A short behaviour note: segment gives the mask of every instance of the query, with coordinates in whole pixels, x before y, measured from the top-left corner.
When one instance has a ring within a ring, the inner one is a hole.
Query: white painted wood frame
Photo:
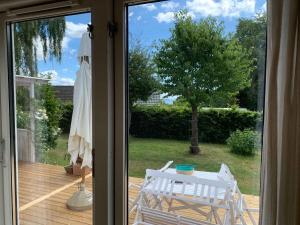
[[[6,225],[17,224],[17,213],[12,209],[17,209],[17,205],[13,202],[16,191],[11,181],[16,179],[16,173],[11,170],[15,168],[12,160],[14,153],[10,148],[10,120],[9,107],[7,45],[6,34],[7,22],[13,22],[39,18],[91,11],[92,15],[92,23],[94,26],[94,39],[92,42],[93,66],[92,71],[93,75],[93,107],[94,141],[93,145],[96,150],[95,159],[96,163],[94,168],[96,176],[94,178],[94,224],[125,224],[123,219],[126,218],[126,202],[124,197],[125,189],[123,193],[119,194],[115,194],[115,185],[119,185],[125,187],[125,178],[123,173],[125,165],[124,149],[125,143],[124,133],[125,129],[125,116],[124,111],[125,107],[124,86],[124,65],[121,61],[121,68],[118,69],[120,76],[116,79],[115,72],[116,64],[114,60],[124,61],[124,56],[116,57],[114,49],[118,48],[123,48],[123,32],[116,34],[115,40],[121,37],[121,41],[117,43],[113,38],[108,35],[107,24],[114,19],[114,9],[124,11],[123,4],[116,4],[114,8],[113,0],[107,0],[95,1],[88,0],[79,2],[83,3],[74,7],[61,8],[56,10],[39,12],[14,16],[3,13],[0,16],[0,55],[1,109],[1,135],[6,140],[5,156],[6,167],[0,166],[0,187],[4,187],[4,190],[0,189],[0,225],[4,224]],[[50,2],[41,0],[21,1],[15,0],[10,2],[13,7],[26,6],[26,1],[29,4],[36,4]],[[115,159],[124,163],[118,165],[120,170],[114,169]],[[8,9],[10,5],[8,0],[7,3],[0,3]],[[122,16],[117,19],[123,23],[124,19]],[[115,207],[115,202],[124,202]],[[115,109],[122,109],[123,109],[116,114]],[[122,154],[114,154],[120,150]],[[117,171],[123,171],[118,175]],[[3,213],[1,209],[7,210]]]

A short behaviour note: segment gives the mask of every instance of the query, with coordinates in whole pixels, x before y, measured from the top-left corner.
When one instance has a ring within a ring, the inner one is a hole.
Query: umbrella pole
[[[84,184],[85,184],[85,179],[86,175],[85,177],[86,173],[86,167],[83,167],[82,170],[81,179],[82,177],[81,183]]]

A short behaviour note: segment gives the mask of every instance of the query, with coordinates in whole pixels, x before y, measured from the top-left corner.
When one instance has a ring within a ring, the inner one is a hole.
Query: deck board
[[[88,210],[83,212],[78,212],[70,210],[66,207],[66,202],[79,187],[75,184],[56,193],[57,190],[79,179],[79,177],[67,175],[66,174],[63,167],[59,166],[37,163],[29,163],[19,162],[19,168],[18,172],[19,182],[19,205],[21,209],[26,205],[31,207],[21,210],[19,216],[21,225],[50,225],[54,224],[61,225],[92,225],[92,210]],[[249,207],[257,208],[259,203],[259,198],[256,196],[245,196],[245,197]],[[184,215],[194,218],[198,218],[196,214],[189,210],[184,210]],[[90,177],[86,179],[87,190],[92,191],[92,178]],[[131,177],[130,176],[129,181],[136,184],[143,182],[143,179]],[[139,191],[133,189],[129,191],[129,198],[135,198]],[[135,214],[134,213],[129,216],[129,224],[132,224],[134,219]],[[55,195],[48,195],[54,191]],[[42,199],[42,201],[37,201],[37,199]],[[259,215],[255,215],[257,220]],[[41,198],[46,195],[46,198]]]

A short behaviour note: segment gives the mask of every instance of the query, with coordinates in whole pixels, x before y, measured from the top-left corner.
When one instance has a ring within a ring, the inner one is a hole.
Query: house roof
[[[73,98],[74,86],[53,86],[53,89],[54,87],[56,97],[61,100],[66,102],[67,101],[73,102]]]
[[[37,84],[35,83],[42,84],[46,84],[51,80],[49,79],[37,77],[33,77],[27,76],[16,75],[15,77],[16,85],[19,86],[30,86],[32,83]]]

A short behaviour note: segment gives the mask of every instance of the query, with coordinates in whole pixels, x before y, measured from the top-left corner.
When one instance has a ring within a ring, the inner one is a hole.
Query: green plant
[[[25,75],[30,76],[37,76],[38,71],[37,46],[35,43],[36,38],[41,40],[42,46],[43,58],[45,62],[49,59],[51,60],[55,58],[59,62],[61,61],[62,53],[62,45],[63,39],[65,35],[66,26],[65,17],[55,17],[55,18],[32,20],[23,22],[19,22],[14,24],[14,42],[15,64],[16,73]]]
[[[41,162],[45,162],[44,160],[46,152],[50,150],[52,146],[49,142],[49,136],[51,136],[51,134],[49,131],[48,122],[49,118],[48,118],[46,110],[41,108],[36,110],[34,115],[35,121],[35,133],[34,131],[35,140],[36,156],[38,161]]]
[[[69,133],[70,129],[71,122],[72,118],[73,108],[73,104],[71,103],[62,103],[61,106],[62,116],[59,122],[59,126],[64,134],[65,134]]]
[[[266,12],[258,14],[253,18],[240,18],[238,22],[234,36],[237,38],[239,43],[248,51],[251,56],[253,60],[254,69],[251,73],[251,86],[244,89],[239,92],[238,98],[240,107],[246,108],[250,110],[262,110],[264,105],[262,100],[260,100],[259,95],[263,93],[264,85],[264,81],[266,50],[265,52],[266,47],[267,17]]]
[[[17,128],[25,129],[28,128],[29,124],[30,116],[28,112],[25,112],[20,109],[20,106],[17,106],[16,112],[17,120]]]
[[[257,151],[258,150],[259,136],[258,132],[248,129],[246,129],[242,131],[238,130],[232,133],[228,139],[226,141],[230,149],[230,151],[236,154],[243,155],[254,155]]]
[[[56,98],[53,87],[49,84],[46,85],[36,86],[37,94],[37,99],[41,99],[40,100],[36,100],[35,105],[37,106],[35,106],[37,113],[41,112],[45,112],[47,118],[45,121],[45,125],[47,128],[47,139],[45,140],[49,148],[54,148],[56,145],[56,141],[61,132],[61,130],[59,127],[59,122],[62,116],[62,111],[60,105],[61,105],[60,101]],[[36,116],[40,117],[42,116],[38,115]]]
[[[166,106],[134,106],[132,112],[132,118],[130,130],[130,134],[133,136],[143,138],[157,138],[166,139],[189,140],[190,136],[190,117],[191,109],[188,107],[170,106],[164,105]],[[236,109],[208,108],[204,108],[198,111],[198,126],[202,128],[200,129],[198,135],[200,142],[213,143],[225,143],[230,134],[238,129],[243,130],[248,128],[253,129],[261,127],[261,113],[253,111]]]

